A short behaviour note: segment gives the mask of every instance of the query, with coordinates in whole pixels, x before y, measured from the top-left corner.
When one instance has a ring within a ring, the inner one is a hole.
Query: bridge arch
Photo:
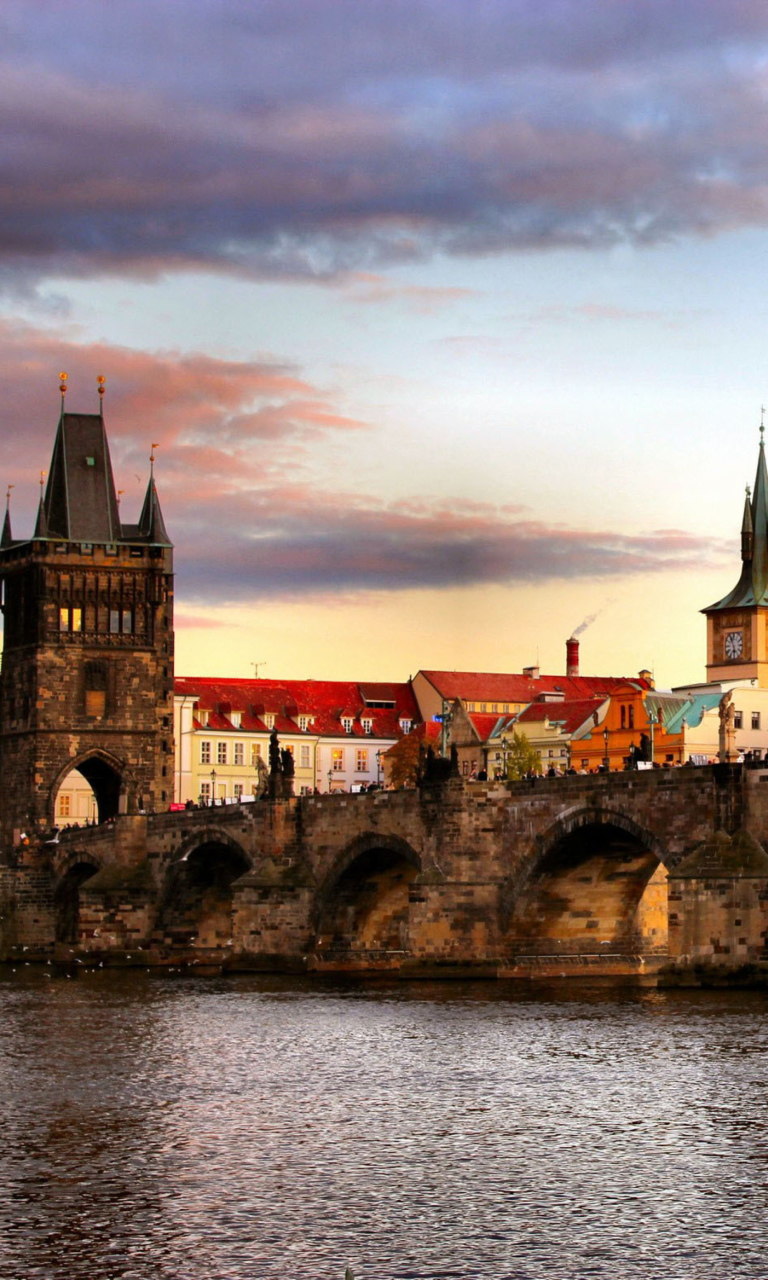
[[[54,915],[54,934],[56,942],[73,945],[79,941],[80,904],[80,888],[101,869],[102,860],[89,851],[73,850],[59,865],[53,893]]]
[[[101,748],[90,748],[69,759],[56,776],[50,788],[48,804],[49,821],[51,826],[57,825],[61,818],[56,809],[57,797],[67,777],[74,772],[78,772],[89,786],[94,796],[97,820],[100,824],[115,817],[121,812],[129,812],[135,805],[135,781],[124,760]]]
[[[412,951],[414,941],[411,935],[410,904],[412,886],[422,870],[422,857],[405,839],[393,834],[368,831],[359,835],[344,848],[331,865],[315,896],[312,915],[315,954],[321,959],[359,960],[375,956],[392,961]]]
[[[163,944],[173,949],[215,951],[231,946],[233,939],[233,883],[253,867],[252,859],[240,843],[219,825],[209,824],[190,833],[178,847],[169,866],[158,912],[156,931]]]
[[[506,885],[501,898],[502,925],[514,955],[666,956],[668,943],[667,879],[667,852],[654,832],[620,810],[593,805],[568,811],[536,838],[528,858]]]

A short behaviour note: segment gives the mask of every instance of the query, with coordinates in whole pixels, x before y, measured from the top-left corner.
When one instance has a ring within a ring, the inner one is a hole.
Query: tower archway
[[[131,791],[130,781],[123,762],[102,751],[96,750],[84,753],[74,761],[70,761],[58,775],[51,790],[50,813],[52,825],[62,826],[93,821],[103,823],[128,810]]]

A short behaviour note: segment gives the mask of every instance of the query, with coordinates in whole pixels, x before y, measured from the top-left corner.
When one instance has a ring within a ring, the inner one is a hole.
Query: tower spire
[[[138,527],[142,537],[152,544],[172,546],[165,527],[154,478],[155,450],[159,447],[159,443],[153,442],[151,446],[150,461],[150,475]]]
[[[0,536],[0,547],[7,547],[11,545],[13,541],[11,528],[10,511],[10,498],[11,492],[15,485],[10,483],[7,488],[6,497],[6,506],[4,522],[2,532]]]

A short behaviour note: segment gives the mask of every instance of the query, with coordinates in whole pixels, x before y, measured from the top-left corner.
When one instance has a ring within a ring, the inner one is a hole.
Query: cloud
[[[701,0],[695,5],[670,5],[667,0],[547,0],[489,0],[481,6],[466,0],[283,0],[253,5],[242,0],[184,0],[170,8],[137,0],[118,6],[83,0],[57,6],[6,0],[0,68],[0,281],[21,289],[37,278],[115,273],[151,278],[179,270],[211,270],[263,277],[336,281],[437,254],[479,254],[573,246],[592,249],[627,241],[643,246],[683,235],[711,235],[768,221],[768,82],[765,65],[768,13],[758,0]],[[424,309],[448,300],[405,291],[398,299]],[[383,301],[385,295],[372,281],[367,301]]]
[[[325,390],[309,382],[296,367],[273,360],[243,362],[166,352],[155,354],[77,342],[6,322],[0,325],[0,378],[4,385],[5,467],[0,482],[15,484],[12,511],[15,537],[30,536],[37,496],[37,476],[50,457],[57,416],[56,370],[69,372],[68,407],[76,411],[97,411],[95,374],[104,369],[108,376],[105,410],[117,483],[123,490],[123,518],[134,520],[147,482],[149,444],[160,442],[156,475],[167,526],[175,543],[179,601],[196,617],[195,605],[277,598],[339,597],[374,591],[398,592],[418,588],[605,578],[702,567],[719,561],[725,552],[720,543],[671,528],[631,534],[537,522],[526,508],[512,502],[501,505],[418,494],[396,500],[327,483],[326,444],[364,428]]]

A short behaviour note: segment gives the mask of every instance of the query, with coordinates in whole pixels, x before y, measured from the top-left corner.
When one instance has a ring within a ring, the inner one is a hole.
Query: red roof
[[[274,716],[274,727],[281,733],[299,733],[298,716],[306,716],[312,720],[308,732],[325,736],[339,736],[345,733],[341,720],[342,716],[353,719],[351,737],[374,737],[396,739],[402,736],[401,720],[416,724],[421,718],[409,683],[361,685],[351,681],[236,679],[177,677],[174,682],[176,695],[195,698],[196,710],[208,712],[206,727],[216,730],[236,730],[230,718],[233,712],[241,712],[241,729],[251,732],[270,732],[264,719],[266,715]],[[368,734],[361,723],[363,719],[372,722],[372,733]],[[370,707],[372,700],[395,704],[384,707]]]
[[[562,732],[569,734],[573,733],[598,711],[601,701],[595,698],[561,703],[534,703],[521,712],[517,718],[521,724],[543,722],[547,718],[551,723],[558,722],[562,727]]]
[[[649,682],[639,677],[623,677],[544,675],[533,677],[522,674],[509,674],[429,670],[423,670],[419,673],[424,676],[446,700],[460,699],[464,701],[504,704],[533,702],[544,693],[563,693],[566,701],[595,698],[607,694],[628,683],[642,689],[651,689]]]

